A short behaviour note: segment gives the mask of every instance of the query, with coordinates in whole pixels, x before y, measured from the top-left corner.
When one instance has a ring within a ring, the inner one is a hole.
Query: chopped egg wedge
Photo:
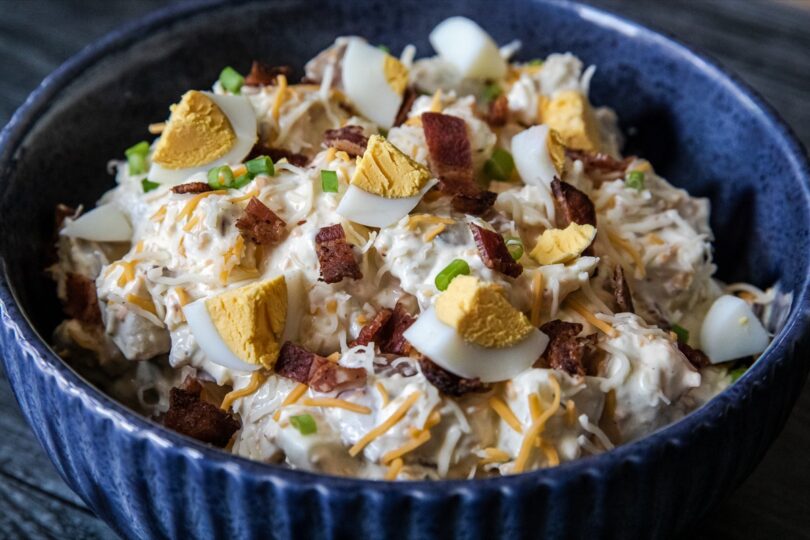
[[[228,164],[238,164],[248,155],[258,139],[256,115],[249,100],[245,96],[222,95],[192,90],[184,94],[180,102],[172,107],[171,115],[161,136],[155,145],[148,177],[153,182],[175,184],[182,182],[195,173],[205,172],[212,167]]]
[[[401,62],[380,48],[371,45],[359,38],[354,38],[349,41],[343,60],[342,69],[342,79],[346,95],[359,113],[386,129],[392,127],[400,107],[408,79],[408,70]]]
[[[541,234],[535,247],[531,252],[531,257],[542,265],[547,265],[570,262],[580,256],[585,249],[593,242],[596,234],[596,228],[588,224],[583,225],[572,223],[564,229],[548,229]]]
[[[384,227],[396,222],[408,214],[420,201],[424,195],[436,182],[426,168],[408,157],[381,136],[373,135],[369,140],[367,148],[358,163],[351,181],[336,210],[338,214],[356,223],[374,227]]]
[[[542,185],[549,186],[555,176],[562,176],[565,162],[565,149],[559,133],[545,125],[540,125],[526,129],[512,138],[511,146],[514,162],[520,176],[524,183],[530,185]]]
[[[602,146],[597,120],[586,95],[577,90],[566,90],[558,93],[549,100],[541,100],[542,119],[544,124],[559,132],[565,145],[578,150],[600,151]]]
[[[429,37],[430,42],[441,58],[453,65],[463,77],[478,79],[500,79],[506,74],[506,63],[493,39],[475,22],[465,17],[452,17],[445,20],[435,27]]]
[[[723,295],[716,299],[704,318],[700,333],[701,347],[713,364],[725,362],[758,354],[764,351],[770,340],[768,333],[747,302],[740,298],[730,295]]]
[[[132,239],[133,230],[126,216],[113,204],[104,204],[66,223],[60,234],[66,236],[101,242],[128,242]]]

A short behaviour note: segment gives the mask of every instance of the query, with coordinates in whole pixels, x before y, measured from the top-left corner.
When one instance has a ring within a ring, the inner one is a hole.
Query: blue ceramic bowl
[[[770,108],[738,80],[677,42],[625,20],[579,4],[515,0],[406,3],[289,0],[262,4],[209,2],[170,8],[135,22],[83,50],[44,81],[17,112],[0,137],[0,253],[2,257],[0,304],[2,355],[11,384],[24,413],[64,480],[111,526],[125,537],[432,538],[513,538],[532,537],[617,538],[660,537],[683,529],[746,478],[781,428],[806,377],[810,219],[807,163],[803,149]],[[747,279],[763,287],[774,282],[793,295],[792,312],[770,348],[739,382],[697,412],[678,423],[614,451],[547,470],[492,480],[390,483],[321,476],[242,460],[168,431],[105,397],[62,362],[46,343],[61,313],[44,272],[52,231],[53,208],[57,202],[92,204],[113,182],[106,172],[106,160],[145,135],[144,125],[165,116],[167,105],[188,88],[209,86],[224,64],[246,69],[254,57],[298,66],[340,34],[359,33],[396,50],[414,39],[422,55],[431,51],[425,39],[435,23],[454,13],[477,18],[500,42],[521,38],[524,58],[541,57],[553,51],[571,51],[599,67],[591,90],[594,103],[615,107],[626,129],[632,127],[627,150],[649,158],[673,183],[712,200],[720,278],[727,280]]]

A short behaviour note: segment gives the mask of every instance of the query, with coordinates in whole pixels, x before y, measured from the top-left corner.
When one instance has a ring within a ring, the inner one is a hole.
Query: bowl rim
[[[524,485],[553,484],[566,478],[640,459],[652,449],[670,444],[681,445],[696,433],[696,428],[714,422],[765,379],[772,364],[784,362],[790,346],[790,339],[810,327],[810,272],[805,276],[785,325],[766,350],[741,379],[692,413],[635,441],[600,454],[586,456],[554,467],[513,475],[473,480],[455,479],[408,481],[387,481],[338,476],[292,469],[252,460],[212,447],[170,430],[120,404],[84,379],[56,354],[31,323],[10,286],[5,260],[0,252],[0,318],[7,329],[18,338],[15,345],[34,359],[37,369],[52,379],[51,383],[79,398],[84,407],[111,420],[117,427],[192,460],[205,460],[232,473],[252,475],[259,481],[284,481],[306,488],[367,488],[409,495],[427,496],[438,491],[461,491],[473,488],[517,489]],[[44,79],[15,112],[0,134],[0,183],[10,174],[14,156],[28,133],[51,108],[54,98],[77,78],[107,56],[127,48],[180,19],[220,9],[249,4],[254,0],[195,0],[191,2],[166,6],[120,26],[80,50]],[[662,32],[599,8],[569,0],[535,0],[568,12],[592,24],[629,36],[642,37],[656,47],[662,48],[719,84],[756,116],[786,151],[790,171],[801,189],[801,200],[806,212],[810,214],[810,168],[804,147],[787,124],[756,91],[705,53]],[[17,389],[11,386],[16,398],[22,402]],[[3,354],[3,363],[9,365],[8,354]]]

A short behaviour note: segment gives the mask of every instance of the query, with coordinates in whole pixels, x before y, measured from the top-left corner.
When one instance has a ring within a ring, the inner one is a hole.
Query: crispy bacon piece
[[[614,268],[612,278],[609,282],[610,289],[614,297],[617,308],[617,312],[635,313],[633,302],[630,290],[624,275],[623,267],[618,264]]]
[[[289,66],[273,66],[261,61],[254,60],[250,72],[245,78],[244,84],[250,86],[275,85],[276,79],[279,75],[283,75],[289,79],[292,73],[292,68]]]
[[[340,391],[365,385],[366,379],[366,371],[362,368],[349,368],[330,361],[300,346],[289,342],[284,342],[274,369],[278,374],[309,386],[319,392],[326,392]]]
[[[596,336],[592,335],[584,337],[577,337],[583,328],[581,324],[566,322],[559,320],[552,320],[541,326],[540,330],[550,337],[550,342],[540,358],[551,368],[564,371],[573,376],[584,376],[586,372],[584,361],[586,355],[595,349]]]
[[[327,283],[338,283],[345,277],[350,277],[354,279],[362,279],[362,274],[356,261],[351,245],[347,243],[342,225],[337,224],[320,228],[315,238],[316,250],[320,265],[321,280]]]
[[[620,178],[624,175],[626,170],[629,165],[635,158],[632,156],[619,160],[607,154],[570,149],[566,149],[566,153],[569,158],[573,160],[578,160],[582,162],[586,174],[599,185],[603,182],[610,181]]]
[[[518,277],[523,271],[523,267],[513,259],[507,248],[503,237],[499,234],[479,226],[470,222],[470,228],[480,256],[486,266],[497,271],[514,278]]]
[[[708,366],[712,364],[705,353],[699,349],[693,348],[687,344],[680,341],[678,341],[677,346],[679,350],[687,359],[692,366],[699,370]]]
[[[270,147],[261,142],[259,142],[254,145],[246,159],[246,161],[254,158],[265,155],[270,157],[274,163],[279,161],[282,159],[286,159],[291,164],[295,166],[302,167],[306,166],[309,162],[309,158],[302,154],[294,153],[284,149]]]
[[[244,215],[237,220],[235,224],[244,238],[253,242],[258,245],[264,245],[276,243],[283,237],[285,231],[286,223],[270,209],[255,197],[252,197],[246,207]]]
[[[368,142],[368,138],[363,135],[363,128],[355,125],[349,125],[336,129],[327,130],[324,134],[324,147],[332,147],[340,151],[344,151],[349,155],[353,157],[361,156],[365,151]]]
[[[69,272],[66,276],[66,286],[67,298],[64,307],[66,314],[71,318],[77,319],[85,323],[93,325],[102,324],[95,283],[87,277],[81,274]]]
[[[171,189],[172,192],[178,194],[198,194],[214,190],[208,183],[204,182],[190,182],[188,183],[180,184],[173,187]]]
[[[421,355],[419,363],[422,373],[429,382],[443,393],[454,397],[458,397],[470,392],[479,393],[489,391],[490,385],[483,383],[477,378],[470,379],[460,377],[450,372],[439,366],[427,357]]]
[[[378,345],[382,344],[390,328],[389,322],[390,322],[394,311],[388,308],[382,308],[371,321],[363,326],[355,340],[350,343],[351,348],[358,345],[365,346],[372,342]]]
[[[596,227],[596,213],[594,205],[587,195],[570,184],[562,181],[555,177],[551,183],[551,187],[554,198],[557,220],[557,226],[561,228],[565,228],[571,223],[575,223],[580,225],[589,224]]]
[[[400,126],[407,121],[409,113],[415,101],[418,96],[418,92],[411,86],[405,88],[401,105],[395,118],[394,125],[395,127]]]
[[[508,103],[508,99],[506,95],[502,93],[490,102],[486,118],[487,123],[491,126],[496,127],[501,127],[507,123],[509,110]]]
[[[351,346],[366,345],[372,342],[379,348],[382,353],[400,356],[407,356],[412,348],[402,334],[414,323],[414,319],[398,301],[393,310],[385,307],[377,313],[374,318],[362,328],[356,340],[352,341]]]
[[[239,421],[229,413],[208,402],[201,400],[202,388],[198,381],[186,381],[182,387],[172,388],[170,392],[170,405],[168,410],[156,419],[166,427],[180,433],[221,448],[226,446],[233,435],[241,426]]]

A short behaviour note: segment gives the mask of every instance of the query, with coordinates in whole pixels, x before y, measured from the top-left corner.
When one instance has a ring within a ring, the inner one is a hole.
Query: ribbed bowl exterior
[[[762,191],[769,203],[755,206],[752,251],[726,251],[719,245],[719,258],[739,257],[741,271],[753,273],[761,283],[780,277],[793,294],[793,313],[767,352],[737,384],[682,421],[614,451],[542,471],[490,480],[392,483],[323,476],[245,461],[172,433],[136,415],[99,393],[56,357],[39,333],[48,333],[48,312],[56,312],[47,286],[30,286],[31,268],[42,268],[40,253],[28,254],[50,234],[44,217],[33,223],[30,216],[51,213],[19,187],[29,155],[36,154],[36,141],[48,136],[33,129],[45,114],[66,114],[49,104],[113,52],[136,45],[141,37],[165,28],[182,34],[182,23],[203,12],[232,9],[217,2],[203,2],[154,14],[91,46],[45,81],[13,118],[0,137],[0,217],[4,230],[31,230],[31,238],[5,234],[0,240],[2,259],[0,282],[0,345],[7,374],[22,411],[62,477],[99,516],[126,538],[335,538],[460,538],[489,540],[499,538],[661,538],[682,530],[740,483],[756,465],[782,427],[808,372],[808,287],[810,211],[807,162],[802,147],[759,98],[720,71],[698,59],[689,60],[717,79],[717,92],[733,101],[729,108],[751,126],[765,126],[753,136],[774,141],[769,162],[758,156],[753,165],[777,174],[787,188],[786,203],[775,193]],[[665,47],[688,56],[681,46],[634,24],[576,4],[509,1],[510,20],[491,16],[504,35],[531,24],[514,16],[523,9],[559,19],[560,28],[603,28],[605,47],[625,47],[624,58],[636,54],[633,40],[645,39],[645,47]],[[349,26],[358,18],[340,2],[320,2],[318,11],[298,1],[264,4],[263,10],[283,9],[330,13]],[[449,11],[465,12],[487,24],[484,0],[421,8],[436,11],[435,22]],[[713,223],[725,231],[740,216],[721,207]],[[103,178],[82,192],[87,202],[95,200],[103,188]],[[734,200],[736,186],[721,184],[719,200]],[[173,65],[179,89],[190,88],[179,67]],[[774,219],[791,222],[791,230],[773,232]],[[370,22],[371,33],[381,33],[391,21]],[[607,69],[607,79],[620,82],[627,72]],[[659,69],[686,69],[669,57]],[[407,10],[403,2],[387,17],[395,18]],[[90,104],[103,108],[104,94],[98,93]],[[99,155],[114,155],[99,139]],[[767,205],[782,208],[774,218]],[[145,79],[137,72],[129,85]],[[364,18],[374,20],[376,11],[370,10]],[[162,48],[168,50],[176,44],[163,41]],[[169,102],[160,94],[155,103]]]

